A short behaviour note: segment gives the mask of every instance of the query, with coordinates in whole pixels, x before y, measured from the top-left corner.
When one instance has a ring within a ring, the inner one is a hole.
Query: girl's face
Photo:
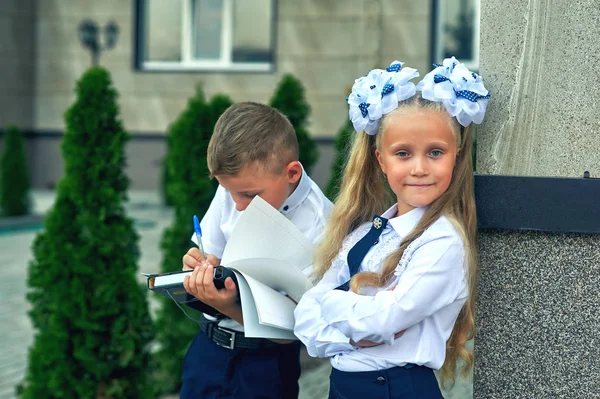
[[[443,112],[430,109],[406,109],[391,115],[382,133],[376,155],[381,168],[397,198],[398,206],[398,217],[418,207],[427,206],[440,197],[448,188],[451,180],[456,158],[459,150],[452,130],[449,116]]]

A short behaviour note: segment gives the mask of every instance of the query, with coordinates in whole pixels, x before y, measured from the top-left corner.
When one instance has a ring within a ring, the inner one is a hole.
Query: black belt
[[[218,326],[218,321],[210,321],[202,317],[200,324],[200,330],[207,334],[208,338],[220,346],[231,350],[236,349],[253,349],[268,348],[278,346],[278,344],[269,340],[261,338],[251,338],[245,337],[244,333]]]

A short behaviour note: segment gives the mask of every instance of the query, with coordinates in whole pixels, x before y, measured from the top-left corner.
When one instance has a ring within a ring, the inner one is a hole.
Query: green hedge
[[[169,152],[167,156],[168,176],[167,192],[172,201],[174,212],[173,224],[164,231],[161,242],[163,257],[160,269],[164,272],[181,270],[183,256],[193,244],[190,240],[193,231],[192,218],[195,213],[200,217],[207,211],[218,185],[217,180],[210,180],[206,159],[207,146],[218,117],[233,103],[227,96],[217,95],[207,102],[200,86],[195,96],[189,100],[187,108],[172,125],[169,132]],[[186,317],[171,299],[160,297],[161,304],[157,316],[157,339],[160,349],[155,355],[158,383],[163,393],[177,392],[181,385],[182,364],[186,350],[198,330],[198,325]],[[200,315],[191,309],[185,308],[187,312],[197,319]]]
[[[291,74],[286,74],[279,83],[273,96],[270,101],[270,105],[286,115],[295,129],[297,135],[299,147],[299,159],[309,175],[319,156],[317,145],[307,130],[308,119],[310,112],[310,106],[306,100],[304,88],[300,81]]]
[[[65,114],[66,131],[61,146],[66,173],[58,185],[56,202],[45,219],[43,232],[36,237],[33,247],[34,258],[29,267],[29,292],[27,296],[32,308],[30,315],[36,334],[29,356],[28,369],[20,391],[23,398],[144,398],[154,396],[149,378],[149,344],[154,336],[146,299],[146,288],[137,282],[138,240],[132,221],[127,217],[123,206],[129,182],[123,171],[126,165],[125,145],[130,136],[123,129],[116,100],[117,95],[108,72],[99,66],[86,71],[76,86],[76,101]]]
[[[29,191],[30,187],[28,171],[25,154],[23,140],[23,135],[20,129],[14,126],[10,126],[5,130],[4,141],[4,149],[2,157],[0,160],[0,215],[7,216],[16,216],[28,214],[30,210],[30,200]]]
[[[350,146],[352,138],[355,133],[353,126],[350,120],[347,120],[345,124],[340,129],[337,134],[334,146],[335,148],[335,155],[332,167],[330,179],[325,191],[325,195],[333,202],[337,196],[339,191],[344,168],[350,151]]]

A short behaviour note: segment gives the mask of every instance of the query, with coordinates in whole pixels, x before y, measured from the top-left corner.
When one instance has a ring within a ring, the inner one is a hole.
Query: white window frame
[[[148,71],[228,71],[251,72],[267,72],[272,71],[274,66],[273,62],[255,63],[245,63],[233,62],[231,58],[233,47],[233,14],[234,0],[223,0],[223,15],[221,37],[221,58],[218,60],[197,60],[193,58],[192,41],[192,31],[193,33],[192,20],[193,0],[184,0],[182,10],[182,26],[181,61],[146,61],[142,59],[139,62],[142,69]],[[275,44],[273,40],[271,50],[275,52]],[[243,1],[252,1],[250,0],[240,0]]]
[[[433,57],[433,63],[440,63],[443,61],[445,52],[444,43],[444,27],[447,21],[443,20],[442,6],[445,0],[437,0],[437,3],[435,19],[435,33]],[[472,50],[473,58],[469,59],[460,59],[459,61],[465,64],[467,68],[473,71],[479,71],[480,23],[480,0],[474,0],[474,19],[473,24],[474,32],[474,36],[472,44]]]

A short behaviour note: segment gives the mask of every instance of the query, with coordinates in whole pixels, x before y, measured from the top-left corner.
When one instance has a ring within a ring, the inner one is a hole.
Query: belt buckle
[[[216,326],[219,330],[226,333],[230,335],[229,340],[229,345],[223,344],[213,339],[214,342],[218,345],[227,349],[232,350],[235,348],[235,344],[236,332],[225,329],[218,326]]]

